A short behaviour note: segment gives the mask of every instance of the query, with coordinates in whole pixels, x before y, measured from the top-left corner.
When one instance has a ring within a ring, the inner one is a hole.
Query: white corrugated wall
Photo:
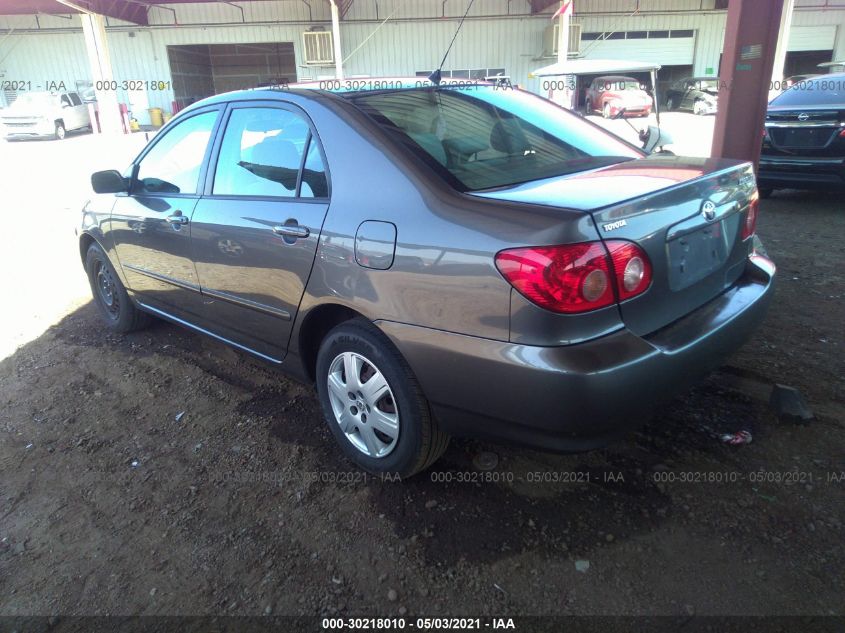
[[[166,46],[184,44],[271,42],[293,41],[300,79],[331,76],[334,68],[316,68],[303,66],[302,33],[316,24],[330,29],[328,2],[313,0],[310,5],[294,0],[278,0],[258,2],[239,2],[242,11],[228,4],[171,5],[177,12],[179,25],[174,25],[174,15],[166,6],[150,9],[151,29],[110,20],[108,31],[115,79],[171,80]],[[466,4],[461,0],[355,0],[340,29],[344,54],[352,54],[345,66],[345,74],[377,76],[406,75],[435,67],[450,41]],[[446,63],[446,68],[505,68],[514,81],[536,90],[538,81],[527,79],[530,71],[554,61],[543,55],[545,29],[551,24],[548,15],[518,17],[528,12],[527,0],[478,0]],[[0,41],[0,77],[4,80],[29,80],[42,86],[47,81],[63,81],[72,88],[77,80],[90,80],[79,19],[48,16],[22,16],[0,17],[0,29],[15,29]],[[717,67],[723,44],[725,11],[708,11],[714,0],[639,0],[640,13],[632,15],[638,0],[580,0],[576,17],[585,32],[694,29],[694,73],[702,75]],[[797,10],[792,24],[797,27],[837,25],[835,58],[845,58],[845,10]],[[587,58],[636,56],[636,47],[624,39],[604,42],[582,41],[582,52]],[[664,47],[685,45],[668,40],[641,51],[641,57],[655,56],[655,61],[669,60],[671,51]],[[172,90],[149,92],[149,105],[169,109],[173,98]],[[393,17],[373,35],[381,20]],[[372,35],[358,51],[352,52]],[[799,0],[805,4],[819,0]]]

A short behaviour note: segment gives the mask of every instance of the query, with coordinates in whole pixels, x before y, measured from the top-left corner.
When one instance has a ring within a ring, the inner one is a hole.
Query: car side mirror
[[[656,126],[649,126],[648,130],[643,136],[644,140],[643,149],[648,153],[654,153],[658,147],[662,150],[663,146],[674,143],[674,140],[669,133]]]
[[[91,185],[93,190],[98,194],[119,193],[128,192],[129,188],[129,181],[125,178],[116,170],[106,170],[93,173],[91,176]]]

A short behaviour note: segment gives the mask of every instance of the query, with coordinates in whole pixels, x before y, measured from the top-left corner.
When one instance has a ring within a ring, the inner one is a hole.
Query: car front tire
[[[55,126],[54,135],[56,140],[63,140],[66,136],[66,130],[64,124],[61,122],[56,122]]]
[[[602,114],[604,119],[610,119],[611,117],[611,107],[609,103],[605,103],[603,107]]]
[[[448,445],[449,436],[438,428],[418,382],[407,363],[388,338],[370,323],[361,318],[340,324],[329,332],[319,348],[316,370],[317,389],[324,416],[332,434],[343,452],[352,462],[370,473],[396,475],[406,478],[426,469],[440,457]]]
[[[668,111],[676,110],[676,106],[675,101],[673,97],[669,97],[666,103],[666,107]]]
[[[105,253],[97,243],[93,243],[89,248],[86,255],[86,269],[94,300],[105,322],[106,327],[115,332],[126,333],[142,328],[149,323],[150,317],[136,308],[129,297],[125,288]]]

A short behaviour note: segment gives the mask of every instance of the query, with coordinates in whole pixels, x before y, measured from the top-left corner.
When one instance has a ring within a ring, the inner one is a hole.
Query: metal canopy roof
[[[530,72],[530,77],[541,77],[571,75],[598,74],[610,73],[615,74],[633,72],[652,72],[660,69],[661,65],[656,63],[621,60],[595,59],[574,59],[562,64],[558,62]]]
[[[37,14],[58,15],[64,15],[80,13],[80,9],[86,12],[95,13],[145,26],[149,24],[147,14],[149,8],[159,5],[190,4],[207,2],[211,0],[68,0],[68,4],[55,0],[0,0],[0,15],[33,15]],[[341,19],[346,15],[354,0],[337,0]]]

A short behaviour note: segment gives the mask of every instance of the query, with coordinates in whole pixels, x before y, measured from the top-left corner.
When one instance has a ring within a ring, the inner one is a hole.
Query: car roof
[[[323,99],[347,101],[350,96],[354,95],[416,89],[429,90],[437,88],[427,77],[368,77],[358,78],[315,80],[232,91],[210,96],[187,106],[182,111],[192,110],[208,106],[248,100],[289,100],[294,97],[293,101]],[[438,87],[461,89],[468,85],[493,88],[497,86],[497,82],[452,78],[444,78]]]

